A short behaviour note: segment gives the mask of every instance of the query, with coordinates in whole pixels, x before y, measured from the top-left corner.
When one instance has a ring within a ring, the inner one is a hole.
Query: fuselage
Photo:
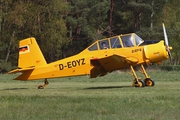
[[[161,41],[155,44],[140,46],[140,41],[139,43],[134,40],[132,40],[133,44],[132,46],[125,46],[123,41],[119,36],[117,37],[119,42],[117,44],[114,42],[118,42],[117,41],[111,42],[111,38],[107,39],[108,47],[104,49],[100,46],[103,40],[101,40],[97,41],[80,53],[76,55],[60,60],[44,65],[39,66],[35,66],[34,70],[29,71],[25,71],[23,74],[16,78],[16,79],[21,80],[33,80],[47,78],[67,77],[72,76],[90,75],[92,74],[92,70],[95,66],[92,64],[91,60],[99,60],[98,65],[100,69],[96,69],[95,73],[101,73],[103,69],[103,73],[112,72],[112,71],[127,68],[129,68],[129,64],[133,65],[134,66],[141,64],[145,64],[161,62],[163,60],[168,58],[168,54],[166,50],[166,46],[164,45],[164,41]],[[115,46],[115,43],[117,47],[113,47]],[[95,77],[97,76],[96,74]]]

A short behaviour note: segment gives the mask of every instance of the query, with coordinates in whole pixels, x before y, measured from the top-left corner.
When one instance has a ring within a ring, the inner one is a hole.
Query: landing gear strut
[[[46,85],[47,86],[49,83],[47,79],[48,78],[45,78],[44,85],[40,85],[39,84],[38,89],[44,89]]]
[[[132,86],[138,87],[153,86],[155,85],[155,82],[148,76],[146,71],[143,65],[141,63],[141,73],[143,73],[144,74],[146,78],[143,80],[139,79],[136,74],[132,65],[130,65],[130,68],[135,79],[133,82]]]

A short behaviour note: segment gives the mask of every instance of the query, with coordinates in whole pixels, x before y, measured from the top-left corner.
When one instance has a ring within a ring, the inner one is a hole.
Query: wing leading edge
[[[96,58],[92,59],[91,60],[90,62],[93,67],[90,72],[91,76],[91,78],[94,78],[98,76],[103,76],[109,72],[116,70],[127,68],[130,65],[128,64],[133,64],[131,65],[138,63],[139,60],[136,58],[132,57],[128,57],[121,55],[115,54],[111,54],[113,55],[105,56],[100,58]]]

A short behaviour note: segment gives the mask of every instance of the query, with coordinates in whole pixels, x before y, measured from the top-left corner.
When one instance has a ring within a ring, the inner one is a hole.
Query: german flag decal
[[[29,46],[21,46],[19,49],[19,54],[22,54],[30,52]]]

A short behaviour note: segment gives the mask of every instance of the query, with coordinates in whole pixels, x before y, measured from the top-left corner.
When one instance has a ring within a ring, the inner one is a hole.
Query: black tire
[[[142,80],[138,80],[138,86],[134,86],[137,87],[145,87],[145,82]]]
[[[44,88],[41,84],[40,86],[39,84],[38,89],[44,89]]]
[[[146,78],[144,81],[146,86],[154,86],[155,84],[155,82],[150,78]]]

